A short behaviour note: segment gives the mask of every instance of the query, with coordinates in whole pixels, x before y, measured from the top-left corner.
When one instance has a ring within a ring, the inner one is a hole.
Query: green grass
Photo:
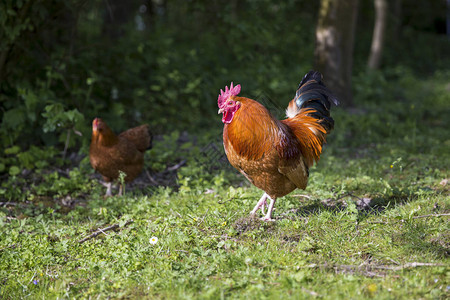
[[[282,299],[322,298],[327,299],[442,299],[450,297],[449,240],[449,224],[450,202],[448,178],[450,161],[448,127],[449,96],[444,91],[446,76],[436,76],[432,82],[414,83],[410,91],[401,88],[412,84],[407,80],[394,88],[385,86],[385,92],[392,95],[399,91],[410,100],[402,105],[390,99],[375,103],[370,100],[373,94],[367,89],[358,112],[335,111],[336,127],[318,165],[311,169],[310,183],[305,191],[298,190],[278,200],[274,214],[276,222],[264,223],[248,215],[262,192],[231,171],[205,172],[204,166],[192,159],[179,171],[179,189],[164,187],[130,191],[123,197],[102,198],[103,188],[81,175],[89,173],[83,167],[74,169],[67,178],[41,171],[43,180],[28,182],[31,191],[25,191],[10,181],[2,186],[2,193],[15,203],[0,208],[0,298],[11,299],[102,298],[142,298],[157,299],[176,298],[217,299],[221,298]],[[176,154],[165,150],[160,154],[153,152],[150,156],[160,157],[158,168],[164,169],[166,161]],[[59,203],[69,195],[80,199],[72,210],[67,210]],[[78,242],[99,229],[114,224],[119,227],[82,242]],[[149,243],[152,237],[159,238],[156,244]],[[419,91],[430,96],[425,99]],[[154,149],[165,149],[157,144]]]
[[[230,191],[224,188],[209,194],[180,194],[161,189],[151,197],[141,196],[103,199],[97,197],[90,200],[87,208],[79,207],[64,216],[56,212],[39,214],[38,217],[8,220],[2,217],[1,260],[1,297],[15,299],[31,295],[35,298],[77,297],[105,297],[194,298],[243,297],[294,298],[308,297],[316,293],[328,299],[369,297],[386,298],[434,298],[448,295],[448,268],[435,266],[410,268],[396,271],[375,268],[379,266],[391,268],[414,262],[448,265],[448,217],[413,218],[420,215],[449,212],[449,199],[439,191],[430,191],[418,196],[406,197],[401,205],[393,204],[380,212],[360,213],[350,203],[345,210],[323,205],[316,199],[299,203],[296,197],[286,197],[278,202],[275,217],[279,217],[276,223],[263,223],[258,220],[248,218],[247,214],[260,192],[254,188],[238,188],[232,200],[219,204],[219,200],[228,198]],[[115,231],[110,231],[82,243],[77,242],[94,230],[115,223],[122,224],[129,219],[135,221]],[[152,236],[159,238],[155,245],[149,244]],[[307,192],[314,195],[314,188]]]

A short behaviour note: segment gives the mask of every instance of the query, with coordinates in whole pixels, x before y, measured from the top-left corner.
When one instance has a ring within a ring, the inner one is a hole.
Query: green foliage
[[[217,128],[221,126],[215,113],[217,109],[215,99],[220,88],[232,81],[242,83],[244,95],[268,101],[279,111],[284,109],[302,75],[311,68],[314,49],[314,33],[318,3],[307,1],[287,1],[275,4],[271,1],[207,2],[166,1],[149,3],[144,7],[140,1],[131,1],[126,7],[111,5],[99,0],[89,2],[68,0],[53,2],[23,0],[2,2],[2,30],[0,36],[0,54],[8,59],[0,64],[0,90],[1,115],[0,137],[3,147],[19,145],[23,148],[31,144],[59,146],[69,141],[71,147],[77,146],[86,149],[89,123],[94,117],[102,117],[117,131],[141,123],[149,123],[156,133],[181,132],[187,128],[197,132],[204,128]],[[416,31],[424,28],[424,20],[405,27],[404,34],[396,44],[401,49],[387,54],[387,66],[394,69],[400,65],[397,61],[404,48],[414,49],[414,55],[403,55],[401,63],[416,71],[426,69],[429,74],[437,68],[444,70],[448,67],[445,44],[436,36]],[[355,60],[365,66],[366,56],[373,24],[361,20],[359,46]],[[382,96],[386,89],[372,85],[379,79],[383,85],[389,83],[389,78],[377,78],[376,73],[366,85],[357,83],[355,87],[373,94],[365,100]],[[55,124],[73,118],[70,123],[76,123],[76,129],[84,135],[84,139],[69,139],[68,132],[53,131]],[[361,13],[369,16],[373,8],[365,5]],[[403,45],[414,42],[414,48]],[[121,18],[113,18],[121,10]],[[432,6],[423,4],[430,11]],[[432,47],[418,45],[437,45]]]
[[[286,98],[291,92],[293,85],[286,82],[297,81],[301,73],[309,68],[309,64],[296,66],[295,70],[287,69],[292,65],[290,57],[298,57],[297,48],[287,46],[280,48],[280,44],[291,44],[303,41],[303,48],[310,44],[309,50],[300,53],[300,59],[311,62],[313,27],[299,24],[298,19],[287,17],[293,9],[299,10],[305,25],[313,21],[312,14],[302,12],[298,2],[291,1],[275,6],[269,1],[257,2],[243,2],[237,7],[225,2],[219,8],[212,4],[213,13],[206,8],[207,4],[167,3],[169,12],[166,16],[141,15],[147,30],[139,31],[125,20],[121,30],[126,30],[127,34],[116,35],[114,26],[110,29],[107,18],[97,17],[103,13],[105,3],[97,1],[87,4],[66,0],[57,4],[26,1],[30,10],[24,10],[25,16],[39,10],[41,18],[52,21],[42,23],[38,17],[34,26],[37,32],[35,40],[53,41],[42,45],[38,52],[51,53],[36,60],[33,54],[27,52],[21,53],[21,59],[4,66],[8,72],[12,73],[2,85],[6,110],[1,127],[4,145],[25,144],[24,138],[51,145],[64,141],[45,133],[55,122],[41,118],[48,103],[63,105],[65,111],[78,111],[88,120],[100,115],[115,129],[123,129],[135,123],[148,122],[159,132],[169,132],[175,129],[198,128],[220,124],[214,116],[216,109],[215,99],[219,89],[232,80],[238,80],[248,86],[248,92],[261,93],[260,87],[269,85],[274,92],[271,96]],[[18,48],[26,49],[33,41],[23,32],[10,42]],[[24,105],[16,100],[19,95],[25,95],[34,100],[35,109],[29,110],[36,115],[31,116]],[[274,27],[256,15],[248,16],[246,10],[258,11],[280,24]],[[128,13],[129,21],[134,21],[136,12]],[[223,56],[216,55],[224,49],[229,49]],[[254,56],[253,48],[264,54]],[[183,18],[190,14],[198,15],[194,18]],[[132,2],[130,7],[140,7],[136,2]],[[38,77],[33,74],[30,70],[38,70]],[[80,132],[87,133],[86,128],[80,128]],[[35,131],[29,135],[30,126]],[[100,34],[109,30],[111,34]]]
[[[34,23],[42,18],[46,11],[42,9],[42,5],[35,5],[38,9],[38,15],[34,18],[30,18],[29,11],[32,1],[25,0],[23,1],[3,1],[0,5],[0,27],[2,28],[2,32],[0,36],[2,41],[0,49],[2,52],[6,50],[25,32],[31,32],[34,28]]]
[[[360,104],[353,109],[350,117],[344,112],[338,110],[333,116],[336,121],[336,130],[330,137],[330,142],[337,143],[342,146],[363,147],[367,149],[378,147],[377,143],[384,142],[391,144],[400,144],[420,153],[427,151],[436,154],[444,153],[445,143],[438,143],[442,138],[447,136],[444,128],[449,125],[448,120],[441,118],[442,114],[450,112],[448,104],[450,97],[448,93],[444,91],[446,82],[450,77],[449,72],[438,72],[428,80],[419,79],[408,69],[399,67],[382,72],[361,73],[354,77],[355,85],[355,96]],[[430,127],[430,123],[435,125]]]
[[[61,198],[69,195],[72,197],[76,197],[90,192],[92,188],[91,180],[84,175],[79,169],[73,169],[65,176],[63,176],[57,172],[48,173],[43,176],[44,181],[38,185],[31,187],[30,195],[28,200],[33,200],[37,196],[51,196],[55,198]]]
[[[172,133],[163,136],[163,141],[154,143],[153,148],[145,153],[146,161],[151,161],[151,168],[156,171],[163,171],[168,167],[168,163],[176,160],[187,155],[187,149],[182,150],[177,142],[180,136],[178,131],[173,131]]]
[[[17,201],[22,202],[26,200],[35,201],[38,205],[41,198],[48,199],[60,199],[68,196],[73,197],[83,196],[92,191],[92,184],[91,179],[78,169],[73,169],[66,174],[62,174],[56,171],[50,172],[39,169],[32,173],[27,173],[30,178],[25,178],[20,175],[24,172],[16,166],[9,167],[9,176],[7,180],[3,181],[0,187],[0,196],[9,201]]]
[[[76,124],[80,123],[84,121],[83,115],[76,109],[65,111],[63,105],[59,103],[55,103],[57,104],[52,104],[45,106],[44,111],[41,115],[47,120],[43,127],[43,132],[52,132],[59,128],[63,129],[74,128]]]
[[[208,170],[208,165],[203,164],[198,162],[193,161],[189,163],[189,167],[182,168],[178,174],[178,183],[180,186],[180,193],[200,193],[226,185],[230,184],[234,176],[223,170],[214,172],[212,170]]]
[[[40,170],[48,167],[50,162],[55,163],[58,165],[62,165],[62,160],[54,157],[59,152],[55,149],[50,147],[45,149],[37,147],[32,145],[29,149],[25,151],[21,151],[20,147],[16,146],[11,147],[4,150],[4,155],[0,159],[0,174],[9,170],[11,176],[16,175],[23,170]],[[11,168],[20,171],[13,171],[14,174],[11,174]]]
[[[90,179],[86,177],[86,173],[76,169],[69,171],[65,176],[61,176],[55,169],[63,166],[64,161],[60,156],[59,151],[52,147],[40,148],[33,145],[27,150],[23,152],[17,145],[4,150],[4,154],[0,159],[0,176],[5,177],[0,186],[0,197],[12,201],[20,201],[29,200],[41,196],[55,196],[62,197],[67,194],[80,195],[90,191]]]

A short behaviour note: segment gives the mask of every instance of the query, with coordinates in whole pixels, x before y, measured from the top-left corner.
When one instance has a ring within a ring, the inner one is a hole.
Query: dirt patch
[[[236,230],[238,234],[241,234],[249,232],[261,230],[267,233],[268,232],[273,231],[276,222],[266,222],[261,220],[257,217],[254,215],[248,215],[250,216],[243,217],[235,221],[233,225],[232,225],[235,230]]]

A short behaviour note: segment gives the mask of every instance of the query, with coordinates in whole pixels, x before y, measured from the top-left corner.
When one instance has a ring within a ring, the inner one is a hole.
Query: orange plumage
[[[102,119],[96,118],[93,122],[93,128],[92,137],[89,154],[91,166],[101,174],[108,185],[106,196],[111,196],[111,182],[115,180],[119,177],[119,171],[126,173],[125,182],[130,182],[136,178],[142,171],[144,162],[144,152],[152,146],[152,136],[147,125],[142,125],[123,132],[117,136],[112,131]],[[122,195],[122,186],[120,186],[119,195]]]
[[[288,118],[280,121],[274,118],[264,106],[252,99],[236,96],[240,91],[240,86],[230,87],[221,92],[218,99],[219,113],[223,113],[224,128],[223,133],[224,148],[229,161],[238,170],[253,184],[265,192],[252,211],[253,215],[260,207],[264,213],[267,198],[271,199],[267,213],[263,219],[270,220],[275,200],[291,192],[297,188],[306,189],[309,174],[308,170],[320,157],[326,134],[333,128],[334,122],[329,113],[331,102],[337,105],[338,101],[322,83],[322,77],[320,73],[311,71],[305,76],[300,84],[295,97],[289,104],[287,111]]]

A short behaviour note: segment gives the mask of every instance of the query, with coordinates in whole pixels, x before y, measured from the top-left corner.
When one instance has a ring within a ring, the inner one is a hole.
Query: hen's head
[[[92,125],[92,129],[94,133],[97,132],[102,132],[104,129],[106,125],[103,121],[103,120],[99,118],[95,118],[93,121]]]
[[[117,140],[117,137],[103,120],[99,118],[95,118],[92,123],[92,142],[99,143],[103,145],[109,145],[113,143]]]
[[[97,135],[109,135],[113,134],[111,130],[105,122],[100,118],[95,118],[92,123],[92,132],[94,136]]]
[[[227,85],[224,92],[221,88],[221,92],[218,98],[218,105],[219,109],[218,114],[223,113],[222,123],[226,123],[232,123],[231,122],[236,111],[240,108],[241,104],[240,102],[234,99],[240,92],[241,86],[237,84],[234,88],[232,82],[229,89]]]

